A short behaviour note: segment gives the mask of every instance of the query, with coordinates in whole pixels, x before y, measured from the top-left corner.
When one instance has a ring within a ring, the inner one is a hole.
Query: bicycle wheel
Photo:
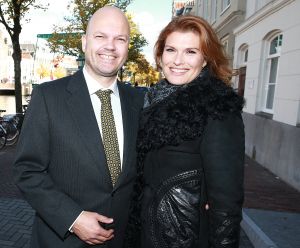
[[[17,128],[13,133],[9,133],[6,138],[6,144],[7,146],[11,146],[15,144],[17,142],[19,134],[19,130]]]
[[[15,125],[7,121],[2,121],[2,126],[6,131],[6,145],[9,146],[13,145],[17,142],[19,134],[19,131]]]
[[[4,131],[0,125],[0,150],[5,146],[6,142],[6,135]]]

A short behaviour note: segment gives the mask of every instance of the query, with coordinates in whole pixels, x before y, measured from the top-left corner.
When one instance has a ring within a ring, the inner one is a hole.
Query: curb
[[[278,248],[278,246],[263,232],[247,214],[243,211],[243,219],[241,223],[241,226],[248,237],[252,244],[255,248]]]

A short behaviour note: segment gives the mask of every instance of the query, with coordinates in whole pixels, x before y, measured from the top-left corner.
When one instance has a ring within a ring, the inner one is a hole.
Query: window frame
[[[212,0],[211,5],[211,23],[215,23],[217,19],[217,0]]]
[[[202,8],[203,14],[203,18],[206,20],[208,20],[208,0],[203,0],[202,4],[203,2]]]
[[[263,92],[262,97],[263,95],[262,104],[262,111],[266,113],[273,114],[274,114],[274,103],[278,81],[278,73],[280,61],[281,51],[283,38],[283,34],[281,33],[277,33],[273,35],[265,42],[267,42],[265,60],[265,68],[264,72],[263,89],[262,87]],[[271,46],[273,41],[278,38],[278,42],[277,46],[274,48],[281,48],[275,53],[271,53]],[[271,95],[272,99],[268,98],[270,97],[270,93],[271,87],[274,87],[273,94]],[[272,107],[268,107],[270,99],[272,101],[271,103]],[[272,73],[272,67],[274,71],[275,71],[275,75],[270,73]],[[275,78],[272,83],[270,81],[272,77]],[[276,67],[274,70],[274,63]],[[282,43],[280,45],[279,42],[280,42]]]
[[[228,52],[229,46],[229,36],[228,34],[226,35],[220,39],[222,45],[225,53],[228,57],[229,54],[229,50]]]
[[[222,0],[221,5],[222,9],[221,7],[221,14],[225,12],[230,6],[231,4],[231,0]]]

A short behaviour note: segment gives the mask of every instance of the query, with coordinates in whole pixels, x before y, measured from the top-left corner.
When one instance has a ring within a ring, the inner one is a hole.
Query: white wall
[[[239,27],[234,32],[236,36],[235,47],[235,56],[234,66],[238,69],[238,49],[244,44],[248,44],[248,58],[246,79],[245,92],[245,96],[247,104],[244,111],[253,114],[261,110],[261,93],[264,86],[263,72],[264,60],[264,38],[271,30],[281,30],[283,35],[282,51],[279,62],[277,82],[274,101],[274,109],[273,120],[289,124],[295,126],[299,121],[300,85],[300,72],[299,68],[300,62],[300,17],[299,13],[300,9],[300,1],[285,1],[279,0],[267,5],[272,11],[267,11],[266,7],[249,18]],[[246,7],[253,8],[253,4],[248,3]],[[289,4],[283,7],[281,7],[288,2]]]
[[[6,36],[6,30],[5,32],[4,27],[1,26],[3,24],[0,24],[0,81],[1,80],[4,78],[8,78],[8,65],[7,61],[8,53],[8,45],[10,41],[10,36],[9,38],[7,34]],[[7,39],[7,43],[6,45],[4,41],[6,39]]]
[[[269,3],[273,1],[274,0],[249,0],[247,1],[247,5],[246,18],[247,18],[254,14],[260,9],[264,7]]]
[[[22,58],[21,65],[22,78],[21,82],[24,83],[31,83],[33,79],[33,58],[29,57],[31,58]]]

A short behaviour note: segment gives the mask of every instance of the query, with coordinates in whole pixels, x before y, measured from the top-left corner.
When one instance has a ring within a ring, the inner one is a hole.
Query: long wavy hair
[[[229,62],[222,45],[219,39],[213,29],[207,21],[200,17],[191,15],[185,16],[180,16],[173,19],[161,32],[155,45],[154,50],[154,56],[156,64],[158,69],[161,70],[161,61],[162,55],[164,51],[166,40],[171,33],[176,32],[193,32],[199,35],[200,39],[200,45],[201,51],[213,76],[223,81],[224,83],[229,84],[231,78],[233,74],[233,72],[229,65]]]

